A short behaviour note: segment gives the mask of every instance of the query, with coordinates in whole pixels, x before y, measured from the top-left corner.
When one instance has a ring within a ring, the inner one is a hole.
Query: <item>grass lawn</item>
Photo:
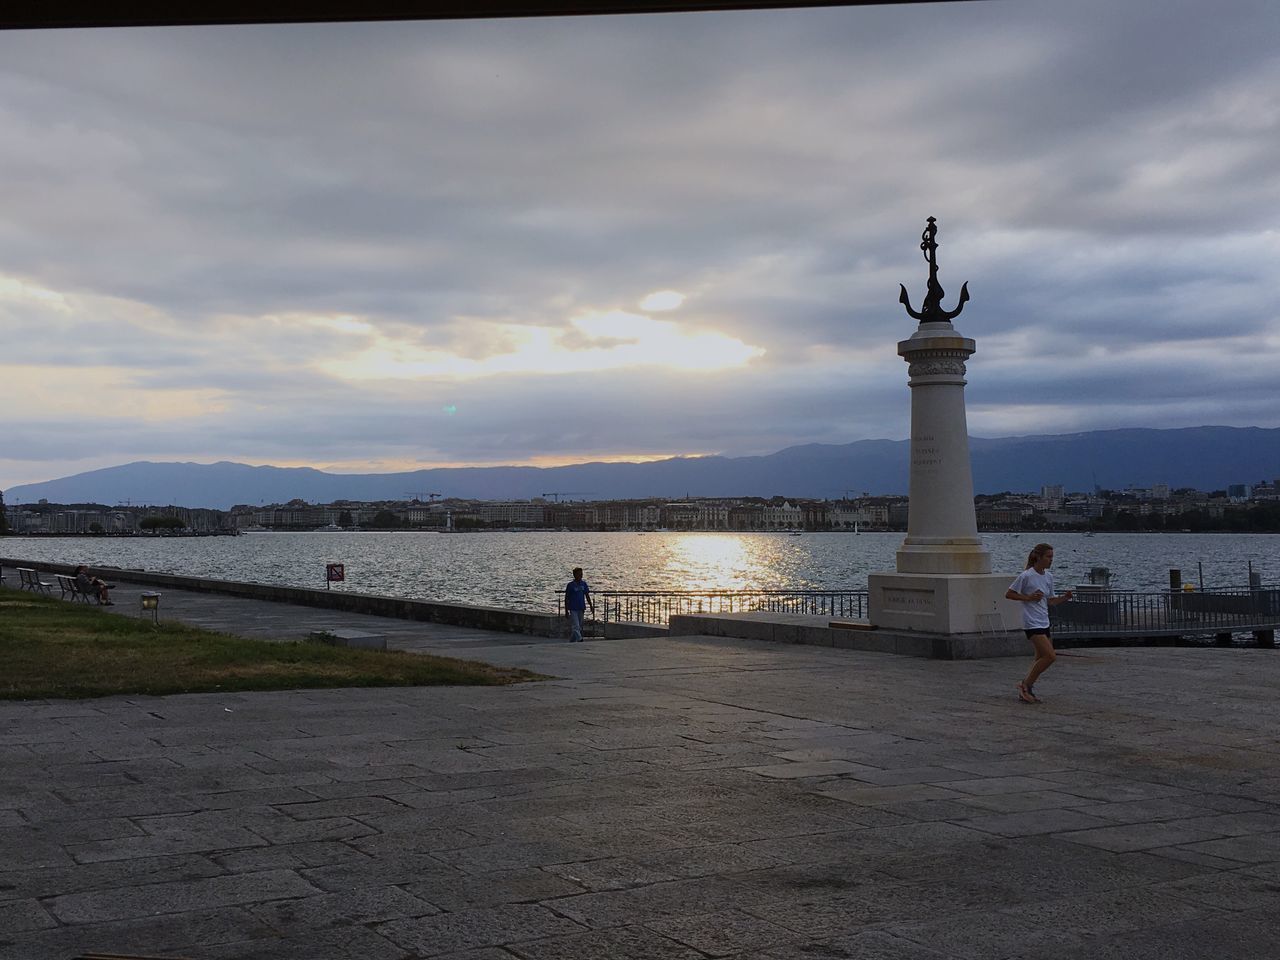
[[[248,639],[173,623],[153,625],[150,621],[110,614],[94,606],[80,605],[18,591],[0,589],[0,699],[83,698],[128,694],[161,694],[339,687],[450,685],[494,685],[541,679],[537,674],[469,661],[393,651],[358,650],[313,643],[279,643]]]

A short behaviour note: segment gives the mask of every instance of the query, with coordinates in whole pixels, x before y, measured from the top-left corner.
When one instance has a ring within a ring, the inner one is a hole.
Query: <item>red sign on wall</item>
[[[345,573],[344,564],[338,563],[330,563],[326,565],[326,582],[344,582],[345,578]]]

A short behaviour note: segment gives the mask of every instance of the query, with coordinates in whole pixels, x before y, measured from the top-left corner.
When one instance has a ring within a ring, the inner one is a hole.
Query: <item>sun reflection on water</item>
[[[779,540],[769,537],[699,533],[670,536],[666,543],[665,571],[669,578],[678,581],[684,590],[728,590],[759,589],[762,583],[784,588],[789,585],[790,578],[780,574],[787,566]]]

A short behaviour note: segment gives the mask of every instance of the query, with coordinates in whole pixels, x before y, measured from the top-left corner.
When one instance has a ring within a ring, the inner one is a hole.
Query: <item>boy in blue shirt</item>
[[[565,589],[565,607],[570,626],[570,642],[582,642],[584,638],[582,629],[583,615],[589,605],[594,617],[594,604],[590,594],[590,588],[583,578],[583,568],[573,568],[573,580],[568,583]]]

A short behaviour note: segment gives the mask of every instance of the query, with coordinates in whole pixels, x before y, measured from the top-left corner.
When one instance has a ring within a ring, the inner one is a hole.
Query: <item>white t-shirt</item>
[[[1024,629],[1048,628],[1050,624],[1048,608],[1048,599],[1054,595],[1054,587],[1052,573],[1047,570],[1043,573],[1039,573],[1032,567],[1024,570],[1010,585],[1009,589],[1023,595],[1032,595],[1039,589],[1043,595],[1039,601],[1021,603],[1021,610]]]

